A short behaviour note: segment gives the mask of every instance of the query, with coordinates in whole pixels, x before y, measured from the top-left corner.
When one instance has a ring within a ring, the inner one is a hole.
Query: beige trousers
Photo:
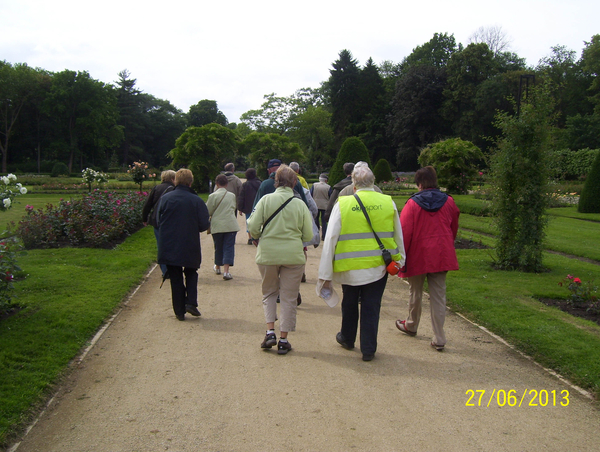
[[[406,323],[406,328],[410,331],[416,332],[420,321],[422,306],[423,287],[425,278],[427,278],[430,300],[430,308],[433,334],[434,332],[433,342],[438,345],[446,345],[446,340],[443,327],[445,322],[446,306],[446,285],[445,281],[447,272],[438,272],[418,275],[407,278],[409,283],[409,314]]]
[[[286,332],[295,331],[296,322],[297,300],[301,279],[306,265],[297,265],[291,266],[281,265],[265,265],[257,264],[260,273],[262,277],[262,288],[263,298],[262,300],[266,323],[275,322],[277,319],[277,298],[279,295],[280,301],[280,312],[279,319],[281,332]]]

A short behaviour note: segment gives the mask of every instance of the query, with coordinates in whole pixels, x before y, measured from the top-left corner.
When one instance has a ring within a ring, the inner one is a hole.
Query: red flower
[[[573,281],[577,284],[581,284],[581,280],[578,278],[574,278],[574,279]]]

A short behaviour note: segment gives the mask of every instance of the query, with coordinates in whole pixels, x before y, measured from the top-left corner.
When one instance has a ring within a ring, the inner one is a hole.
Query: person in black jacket
[[[144,226],[149,224],[153,226],[156,239],[158,244],[158,232],[159,232],[156,218],[158,203],[163,194],[168,190],[174,189],[175,171],[171,170],[166,170],[161,173],[161,184],[157,185],[153,187],[147,198],[142,211],[142,218]],[[160,266],[164,280],[167,274],[167,270],[166,265],[160,265]]]
[[[163,195],[159,204],[157,218],[159,229],[158,252],[158,263],[166,265],[170,276],[173,310],[178,320],[184,321],[186,312],[194,316],[201,316],[198,309],[197,292],[198,276],[197,271],[201,263],[200,233],[207,230],[210,225],[208,209],[205,203],[191,188],[193,180],[193,173],[188,169],[181,169],[176,173],[174,190]]]
[[[331,188],[329,200],[327,208],[323,217],[325,222],[328,222],[332,211],[339,196],[339,193],[346,187],[352,184],[352,180],[351,175],[354,169],[354,163],[348,162],[343,165],[344,172],[347,176]]]
[[[252,168],[248,168],[245,173],[246,180],[242,185],[240,194],[237,200],[237,208],[242,216],[243,213],[246,218],[246,225],[249,217],[252,212],[253,205],[256,194],[261,184],[261,180],[257,176],[256,169]],[[248,246],[253,244],[251,236],[247,228],[248,236]]]

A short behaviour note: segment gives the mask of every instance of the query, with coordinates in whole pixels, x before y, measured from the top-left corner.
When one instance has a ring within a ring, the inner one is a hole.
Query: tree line
[[[174,163],[185,164],[191,142],[202,155],[197,168],[212,172],[224,161],[235,161],[238,168],[260,164],[276,152],[299,161],[309,170],[319,172],[331,168],[344,140],[349,137],[360,137],[369,151],[372,163],[384,158],[398,171],[410,171],[418,168],[418,156],[424,147],[439,140],[454,137],[472,142],[488,155],[500,133],[494,122],[498,112],[517,113],[521,98],[537,85],[549,82],[555,106],[552,140],[554,149],[600,148],[600,35],[595,35],[585,45],[580,55],[564,46],[556,46],[535,66],[528,66],[523,58],[507,50],[507,40],[499,29],[478,29],[467,46],[457,43],[453,35],[438,32],[427,42],[417,47],[399,63],[388,61],[376,64],[370,58],[362,67],[349,50],[342,50],[332,65],[329,78],[317,88],[301,88],[289,97],[266,94],[260,108],[245,112],[238,123],[231,123],[219,109],[215,100],[201,100],[184,113],[169,102],[140,91],[128,71],[121,71],[114,85],[95,80],[86,72],[65,71],[53,73],[21,63],[0,62],[0,151],[2,155],[2,171],[49,172],[47,166],[56,161],[66,162],[71,172],[90,166],[103,170],[125,168],[135,160],[144,160],[158,169]],[[213,175],[208,173],[202,176],[207,182]]]

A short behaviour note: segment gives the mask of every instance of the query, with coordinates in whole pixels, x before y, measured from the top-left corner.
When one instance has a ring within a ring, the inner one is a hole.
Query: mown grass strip
[[[25,308],[17,314],[0,322],[0,444],[4,443],[15,427],[26,421],[31,414],[31,410],[44,400],[52,386],[71,361],[121,302],[129,291],[139,283],[151,263],[156,257],[156,245],[152,227],[147,227],[130,237],[122,244],[112,250],[77,248],[34,250],[19,258],[19,264],[30,276],[16,284],[17,302]]]
[[[574,317],[555,308],[546,306],[537,300],[541,297],[554,298],[566,298],[568,290],[557,285],[568,273],[575,274],[583,279],[598,279],[600,272],[598,266],[557,255],[544,254],[544,263],[549,267],[549,272],[539,274],[492,270],[491,259],[487,250],[456,250],[459,257],[460,271],[449,272],[447,288],[448,306],[500,336],[543,365],[556,371],[576,384],[599,395],[600,391],[600,326],[592,322]]]

